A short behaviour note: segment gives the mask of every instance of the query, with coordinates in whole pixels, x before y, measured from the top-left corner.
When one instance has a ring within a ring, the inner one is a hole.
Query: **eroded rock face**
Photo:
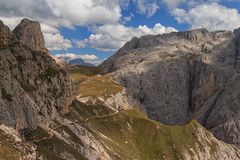
[[[73,98],[73,89],[72,84],[68,75],[55,61],[48,53],[44,46],[44,41],[42,33],[40,29],[40,25],[38,22],[34,22],[24,18],[11,34],[8,27],[0,23],[0,34],[1,38],[0,45],[5,47],[0,49],[0,122],[1,122],[15,128],[22,133],[29,130],[35,129],[39,124],[46,125],[55,117],[60,114],[64,114],[68,112],[68,106],[70,105]]]
[[[127,93],[133,98],[138,100],[139,106],[142,106],[150,118],[160,121],[161,123],[174,125],[179,124],[184,124],[193,119],[196,119],[214,134],[217,138],[229,143],[240,144],[240,124],[239,111],[240,107],[239,96],[240,96],[239,89],[240,80],[239,75],[239,61],[240,45],[239,29],[234,32],[224,31],[209,32],[203,29],[153,36],[144,36],[139,39],[135,38],[125,44],[117,53],[107,60],[101,65],[107,71],[113,72],[118,81],[125,85],[127,89]]]
[[[25,45],[31,49],[33,51],[42,51],[46,50],[45,47],[45,43],[43,35],[41,31],[41,28],[39,22],[33,21],[30,20],[25,18],[20,23],[13,31],[14,36],[18,42],[19,42]]]

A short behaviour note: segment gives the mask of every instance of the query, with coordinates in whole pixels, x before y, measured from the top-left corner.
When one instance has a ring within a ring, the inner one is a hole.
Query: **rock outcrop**
[[[35,21],[32,21],[26,18],[24,19],[23,19],[19,25],[13,30],[13,35],[15,39],[16,37],[16,41],[22,44],[23,44],[28,47],[33,51],[44,51],[46,50],[45,45],[45,43],[43,35],[41,31],[40,23]]]
[[[39,23],[25,19],[10,33],[10,29],[1,22],[0,25],[0,48],[1,46],[0,55],[0,122],[1,122],[15,128],[22,133],[31,130],[36,129],[37,125],[47,125],[56,115],[67,113],[69,104],[70,105],[73,98],[73,91],[72,84],[68,75],[55,61],[50,55],[44,45],[44,40]]]
[[[239,50],[240,45],[239,29],[233,32],[227,31],[221,31],[209,32],[205,29],[198,29],[189,31],[152,36],[144,36],[140,38],[134,38],[128,42],[114,55],[100,65],[107,71],[113,73],[120,83],[126,86],[128,95],[132,98],[138,100],[138,104],[143,108],[150,118],[169,125],[183,125],[193,119],[197,119],[200,123],[208,129],[219,139],[229,143],[240,144],[240,123],[239,112],[240,114],[239,89],[240,80],[239,77]]]
[[[5,160],[36,160],[37,158],[36,147],[32,144],[22,141],[21,137],[19,135],[16,131],[16,130],[10,127],[3,124],[0,124],[0,159]]]

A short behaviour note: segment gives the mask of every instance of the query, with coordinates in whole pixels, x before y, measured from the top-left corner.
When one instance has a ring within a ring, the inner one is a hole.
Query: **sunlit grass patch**
[[[112,95],[122,91],[123,87],[119,84],[116,83],[113,78],[112,75],[108,74],[103,74],[103,72],[101,68],[97,67],[93,67],[75,66],[71,66],[68,70],[74,83],[76,88],[77,94],[79,94],[83,97],[91,96],[98,97],[108,97]]]
[[[190,122],[190,123],[183,126],[171,126],[163,125],[158,122],[151,120],[147,119],[144,114],[137,110],[131,109],[132,110],[123,111],[111,116],[100,119],[92,119],[88,121],[88,125],[95,131],[95,135],[112,150],[120,156],[120,159],[136,159],[140,160],[153,159],[164,159],[164,157],[175,160],[184,158],[183,154],[191,149],[194,151],[196,148],[201,150],[201,146],[203,142],[199,142],[198,136],[198,129],[205,129],[195,121]],[[208,145],[211,149],[212,154],[216,151],[216,146],[215,142],[209,141]],[[205,131],[207,135],[211,135],[206,131]]]
[[[79,90],[78,90],[82,97],[92,96],[99,97],[108,97],[122,91],[123,89],[123,87],[119,84],[116,83],[113,79],[110,74],[106,74],[108,75],[98,76],[96,76],[92,77],[80,84]]]

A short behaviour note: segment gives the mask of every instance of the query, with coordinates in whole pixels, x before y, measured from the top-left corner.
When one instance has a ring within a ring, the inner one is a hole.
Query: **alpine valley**
[[[1,20],[0,25],[0,160],[7,160],[240,160],[240,28],[233,31],[218,31],[210,32],[205,29],[199,29],[181,32],[175,32],[153,36],[149,35],[133,39],[127,43],[111,57],[102,63],[99,67],[74,65],[68,64],[53,58],[50,53],[45,47],[44,39],[39,22],[24,19],[12,32]]]

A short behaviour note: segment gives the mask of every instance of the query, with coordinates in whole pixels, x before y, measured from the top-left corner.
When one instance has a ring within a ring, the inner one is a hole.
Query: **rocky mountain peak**
[[[58,115],[67,113],[73,98],[73,87],[69,76],[64,69],[59,66],[53,58],[49,55],[47,50],[44,46],[44,39],[39,22],[23,19],[19,25],[12,31],[0,21],[0,99],[0,122],[8,125],[17,129],[21,134],[34,129],[39,125],[47,125],[53,118],[58,116]]]
[[[154,50],[157,52],[172,52],[169,50],[175,50],[175,55],[181,56],[185,56],[186,53],[195,54],[199,54],[203,55],[207,54],[208,55],[211,51],[214,45],[218,44],[222,42],[230,40],[234,38],[234,35],[232,31],[218,31],[210,32],[204,28],[199,29],[195,29],[187,31],[178,32],[174,32],[166,34],[152,35],[146,35],[139,38],[134,38],[128,42],[121,48],[111,57],[102,63],[101,66],[105,68],[107,71],[111,71],[117,68],[117,64],[119,65],[123,63],[118,64],[117,59],[121,59],[125,56],[127,57],[131,54],[137,53],[138,51],[143,52],[140,50],[146,50],[147,54],[151,55],[150,53]]]
[[[19,42],[25,45],[31,49],[31,50],[36,51],[44,51],[46,50],[45,45],[44,37],[41,31],[40,23],[36,21],[32,21],[26,18],[20,22],[20,23],[13,31],[14,36],[17,40]]]
[[[9,27],[5,26],[3,22],[0,20],[0,48],[4,48],[7,47],[10,41],[10,37],[11,33]]]
[[[161,34],[154,36],[156,35],[149,35],[143,36],[137,39],[138,38],[133,38],[130,42],[136,42],[138,39],[138,48],[144,48],[153,47],[162,44],[166,42],[171,43],[175,43],[178,41],[184,41],[182,40],[194,42],[204,41],[208,40],[211,36],[211,34],[207,29],[203,28],[201,29],[196,29],[188,31],[180,32],[174,32],[167,34]],[[150,42],[152,43],[149,43]]]

